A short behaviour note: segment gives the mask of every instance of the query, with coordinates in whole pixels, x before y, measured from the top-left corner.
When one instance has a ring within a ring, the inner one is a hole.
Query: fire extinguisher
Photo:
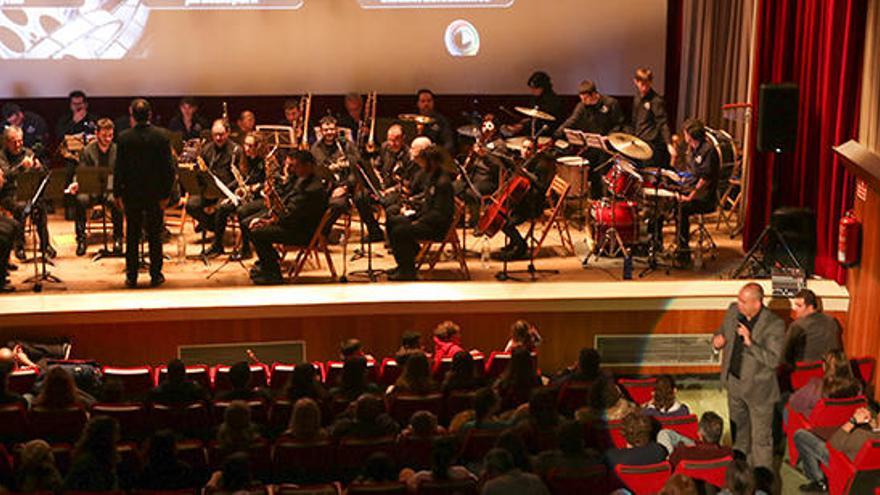
[[[839,225],[838,254],[838,261],[842,266],[847,268],[855,266],[859,263],[861,243],[861,223],[856,217],[853,210],[848,210],[840,220]]]

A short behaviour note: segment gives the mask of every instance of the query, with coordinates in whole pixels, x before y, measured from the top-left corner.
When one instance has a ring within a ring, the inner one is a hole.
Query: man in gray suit
[[[713,340],[714,349],[722,351],[721,380],[727,391],[732,434],[734,438],[734,449],[746,454],[754,467],[773,468],[773,434],[772,427],[774,407],[780,396],[776,373],[782,351],[785,333],[784,321],[763,305],[764,290],[758,283],[748,283],[740,289],[737,302],[730,305],[721,326],[715,333]]]

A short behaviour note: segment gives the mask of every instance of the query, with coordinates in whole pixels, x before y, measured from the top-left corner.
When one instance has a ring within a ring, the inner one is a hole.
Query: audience
[[[43,440],[38,439],[26,443],[21,447],[19,466],[17,476],[17,483],[18,491],[23,493],[40,492],[59,492],[63,482],[55,463],[55,459],[50,445]]]
[[[379,388],[376,384],[369,382],[367,359],[363,356],[353,356],[346,359],[343,366],[338,385],[330,389],[329,395],[334,402],[348,403],[354,401],[361,395],[365,393],[376,394],[381,393]]]
[[[188,404],[201,401],[205,401],[209,399],[209,392],[202,388],[198,383],[188,380],[185,365],[180,359],[173,359],[167,365],[166,379],[149,393],[148,398],[149,402],[170,405]]]
[[[430,439],[447,434],[446,430],[438,424],[437,418],[432,412],[422,410],[414,413],[410,419],[409,425],[400,432],[401,437],[406,437],[416,439]]]
[[[208,493],[234,493],[248,490],[260,486],[254,481],[249,455],[239,452],[229,456],[224,460],[220,470],[213,473],[205,488]]]
[[[638,412],[632,412],[623,419],[623,436],[626,442],[626,447],[609,449],[605,454],[605,459],[611,472],[618,464],[629,465],[646,465],[658,463],[664,461],[667,456],[667,451],[663,446],[651,439],[652,423],[650,418]]]
[[[524,348],[516,348],[511,354],[510,362],[505,370],[495,383],[495,387],[502,401],[502,411],[512,409],[528,401],[531,395],[532,390],[541,386],[542,382],[535,369],[535,363],[529,351]]]
[[[749,465],[745,460],[739,459],[734,459],[729,465],[727,470],[724,489],[718,495],[757,495],[755,489],[756,485],[754,475]]]
[[[595,349],[589,348],[584,348],[579,352],[578,361],[574,367],[566,368],[554,379],[554,383],[564,383],[568,381],[572,381],[590,383],[597,381],[601,375],[600,367],[601,361],[599,354]]]
[[[381,437],[398,434],[399,426],[385,411],[385,405],[379,396],[368,394],[364,394],[354,402],[354,418],[342,416],[334,423],[331,429],[331,434],[335,439],[348,438],[357,438],[361,439]]]
[[[575,417],[580,421],[586,423],[597,421],[613,421],[620,420],[632,412],[641,411],[635,404],[628,400],[612,377],[601,376],[591,387],[587,405],[575,411]]]
[[[524,406],[520,408],[518,416],[522,417],[517,429],[523,436],[531,452],[536,453],[542,450],[552,449],[558,446],[556,442],[558,428],[561,419],[557,408],[557,390],[549,388],[538,388],[533,393],[527,407]],[[523,418],[522,411],[526,413]]]
[[[292,440],[303,443],[316,443],[329,439],[329,433],[322,427],[321,410],[317,403],[312,398],[303,398],[296,401],[290,420],[288,428],[282,435]]]
[[[394,460],[387,454],[383,452],[377,452],[370,455],[366,460],[362,470],[358,476],[354,479],[354,484],[379,484],[398,481],[398,474]]]
[[[505,346],[504,352],[511,352],[516,348],[524,348],[530,352],[536,351],[542,340],[537,328],[525,320],[518,320],[511,325],[511,335]]]
[[[405,366],[405,362],[409,355],[416,353],[424,353],[425,350],[421,340],[422,336],[420,332],[411,330],[403,333],[401,337],[401,345],[394,356],[398,366],[402,367]]]
[[[720,445],[724,427],[723,419],[716,413],[709,411],[701,415],[698,426],[698,438],[696,442],[672,430],[662,429],[657,436],[657,441],[670,453],[668,461],[674,466],[683,460],[706,460],[717,459],[732,455],[732,451],[730,447]]]
[[[450,427],[451,430],[463,434],[473,428],[487,430],[502,430],[511,426],[511,422],[495,417],[500,409],[500,399],[495,391],[490,387],[478,390],[475,396],[473,411],[466,411],[459,414],[461,424],[455,429],[456,420]]]
[[[109,491],[118,489],[117,466],[119,459],[116,449],[116,444],[119,438],[119,428],[116,419],[104,416],[97,416],[90,419],[74,449],[72,461],[64,482],[64,491],[85,491],[92,492]]]
[[[643,411],[645,415],[661,418],[666,418],[686,416],[691,415],[688,406],[677,401],[676,396],[677,391],[675,381],[673,377],[669,375],[662,375],[657,378],[652,400],[645,404]]]
[[[215,398],[218,401],[249,401],[260,400],[264,401],[268,400],[268,396],[263,391],[251,386],[251,372],[250,365],[244,361],[240,361],[231,366],[228,372],[228,378],[231,385],[232,389],[218,394]]]
[[[509,452],[513,458],[514,466],[522,472],[532,472],[532,465],[530,455],[525,443],[520,435],[514,429],[507,429],[498,438],[494,447],[503,449]]]
[[[363,357],[371,362],[375,359],[370,355],[364,352],[362,342],[356,338],[348,338],[341,343],[339,349],[340,354],[339,355],[341,361],[345,362],[348,358],[355,357]]]
[[[461,330],[459,326],[453,322],[447,320],[439,324],[434,330],[433,340],[434,348],[433,360],[435,369],[440,366],[443,359],[448,358],[453,358],[455,354],[465,350],[461,344]]]
[[[0,405],[6,404],[17,403],[26,409],[28,406],[26,399],[17,393],[10,391],[8,387],[9,377],[13,370],[14,365],[7,361],[0,362]]]
[[[861,393],[861,384],[854,376],[848,359],[842,351],[830,351],[822,357],[823,377],[814,377],[790,396],[788,406],[794,411],[808,417],[816,404],[823,398],[840,398],[855,397]],[[785,414],[787,421],[788,412],[786,408]]]
[[[484,478],[487,479],[481,491],[481,495],[549,495],[549,491],[544,483],[535,474],[525,473],[515,467],[513,456],[506,449],[494,448],[487,453],[485,460],[485,469]]]
[[[282,393],[283,398],[293,403],[302,398],[309,398],[315,401],[319,404],[323,404],[328,399],[328,393],[320,381],[318,370],[312,363],[303,363],[295,366],[288,383],[285,387]]]
[[[142,470],[137,484],[140,489],[149,490],[179,490],[193,487],[196,480],[191,467],[179,459],[176,446],[176,440],[174,434],[171,430],[159,430],[149,438],[145,464]]]
[[[696,484],[692,479],[682,474],[673,474],[664,485],[658,495],[698,495],[698,492]]]
[[[120,378],[114,376],[107,379],[105,379],[101,387],[100,402],[106,404],[120,404],[126,402],[126,396],[124,384]]]
[[[394,395],[426,395],[438,391],[438,385],[432,380],[430,363],[425,353],[411,354],[408,359],[401,375],[397,380],[392,388],[389,389],[389,396],[393,398]]]
[[[553,450],[546,450],[538,454],[535,458],[533,464],[536,473],[545,478],[552,471],[576,472],[587,469],[601,463],[601,460],[596,452],[585,450],[584,442],[583,426],[578,421],[566,420],[560,427],[557,432],[559,449]]]
[[[218,429],[217,438],[217,447],[219,451],[227,455],[236,452],[247,452],[257,446],[261,439],[257,426],[252,423],[250,407],[244,401],[232,401],[224,412],[224,420]]]
[[[453,392],[459,391],[464,392],[469,392],[481,388],[484,384],[482,378],[478,376],[473,356],[468,352],[464,351],[460,351],[453,356],[450,369],[446,373],[442,385],[442,392],[447,396]]]
[[[419,485],[425,482],[467,479],[477,480],[476,476],[463,466],[454,464],[458,450],[458,445],[454,438],[448,437],[440,437],[433,442],[431,453],[431,470],[415,472],[407,467],[400,472],[399,479],[406,484],[409,492],[418,493]]]
[[[59,366],[51,366],[43,383],[42,388],[38,396],[33,400],[33,407],[37,407],[45,409],[65,409],[73,407],[86,407],[90,405],[90,401],[79,391],[73,378],[65,369]]]

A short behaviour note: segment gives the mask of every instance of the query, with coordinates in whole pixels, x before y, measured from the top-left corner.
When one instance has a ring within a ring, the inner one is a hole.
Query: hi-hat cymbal
[[[481,136],[481,131],[480,127],[474,124],[468,124],[457,128],[457,133],[463,136],[473,138],[475,139]]]
[[[398,118],[403,121],[414,122],[417,124],[426,125],[431,124],[436,120],[431,117],[418,114],[399,114]]]
[[[550,121],[554,121],[557,119],[552,115],[535,108],[517,106],[514,107],[516,111],[526,116],[542,120]]]
[[[531,138],[527,136],[516,136],[505,140],[506,148],[516,151],[521,151],[524,147],[524,143]],[[552,138],[546,136],[538,137],[538,143],[539,147],[544,146],[551,142]]]
[[[607,136],[607,141],[616,151],[629,158],[636,160],[648,160],[652,158],[653,154],[652,148],[643,140],[635,136],[624,133],[612,133]]]

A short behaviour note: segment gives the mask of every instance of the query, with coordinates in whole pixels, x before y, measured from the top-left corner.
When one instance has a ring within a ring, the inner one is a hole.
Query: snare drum
[[[635,168],[631,163],[618,159],[607,173],[603,176],[603,181],[608,188],[609,194],[615,197],[628,198],[634,198],[641,188],[642,178]]]
[[[581,198],[586,197],[589,193],[589,180],[588,176],[590,168],[589,161],[577,156],[557,157],[557,165],[556,169],[557,175],[563,179],[571,185],[568,195],[569,198]]]
[[[591,215],[593,219],[595,234],[594,239],[601,239],[612,225],[617,231],[625,245],[635,244],[640,238],[640,228],[638,204],[633,201],[610,201],[606,199],[595,203],[591,207]]]

